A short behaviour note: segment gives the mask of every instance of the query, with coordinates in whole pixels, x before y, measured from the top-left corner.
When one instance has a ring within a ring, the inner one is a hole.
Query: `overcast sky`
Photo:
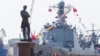
[[[21,19],[22,19],[20,15],[20,10],[22,10],[23,6],[23,5],[27,5],[28,7],[27,11],[30,12],[31,4],[32,4],[32,0],[3,0],[1,1],[0,2],[0,28],[4,28],[6,32],[7,36],[7,38],[11,39],[12,38],[18,38],[19,36],[19,34],[21,31],[20,27],[21,23]],[[73,5],[76,9],[77,8],[79,16],[82,18],[82,21],[88,30],[91,29],[91,24],[94,23],[95,25],[95,29],[100,29],[100,9],[99,4],[100,6],[100,0],[64,0],[67,6],[67,4],[69,4]],[[52,9],[54,10],[52,12],[48,12],[49,6],[51,5],[55,5],[60,1],[62,0],[35,0],[34,3],[33,10],[32,14],[33,12],[31,19],[32,17],[31,22],[31,31],[34,32],[34,30],[36,34],[39,32],[45,23],[50,22],[54,20],[56,15],[57,15],[56,13],[56,9]],[[80,23],[79,22],[77,17],[76,17],[72,11],[67,15],[68,17],[68,22],[69,24],[75,26],[73,25],[82,26],[78,24]]]

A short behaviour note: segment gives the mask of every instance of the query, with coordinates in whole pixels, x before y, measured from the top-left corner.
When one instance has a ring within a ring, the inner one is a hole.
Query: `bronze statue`
[[[27,7],[25,4],[23,7],[23,10],[21,10],[21,14],[22,20],[21,27],[23,34],[24,39],[22,40],[27,41],[31,41],[30,34],[30,25],[28,19],[30,16],[28,12],[26,11]]]

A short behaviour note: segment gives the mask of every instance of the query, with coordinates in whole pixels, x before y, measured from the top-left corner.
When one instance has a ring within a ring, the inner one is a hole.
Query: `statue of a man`
[[[31,41],[30,34],[30,25],[28,19],[30,16],[28,12],[26,11],[27,7],[25,4],[23,7],[23,10],[21,10],[21,15],[22,19],[21,28],[23,32],[23,35],[24,39],[22,40],[26,40]],[[26,31],[26,29],[27,29],[27,30]]]

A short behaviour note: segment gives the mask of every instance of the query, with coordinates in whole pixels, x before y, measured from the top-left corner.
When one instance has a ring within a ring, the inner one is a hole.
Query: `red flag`
[[[36,36],[32,34],[31,36],[32,40],[36,40]]]
[[[52,9],[47,10],[50,12],[52,12]]]
[[[77,9],[75,8],[73,8],[73,12],[77,12]]]

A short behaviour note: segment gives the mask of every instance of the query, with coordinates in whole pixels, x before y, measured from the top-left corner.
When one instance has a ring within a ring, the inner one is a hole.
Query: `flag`
[[[49,12],[52,12],[52,9],[48,9]]]
[[[38,38],[42,37],[42,33],[39,33],[36,37]]]
[[[75,8],[73,8],[73,12],[77,12],[77,9]]]
[[[36,37],[33,33],[31,36],[32,40],[36,40]]]

